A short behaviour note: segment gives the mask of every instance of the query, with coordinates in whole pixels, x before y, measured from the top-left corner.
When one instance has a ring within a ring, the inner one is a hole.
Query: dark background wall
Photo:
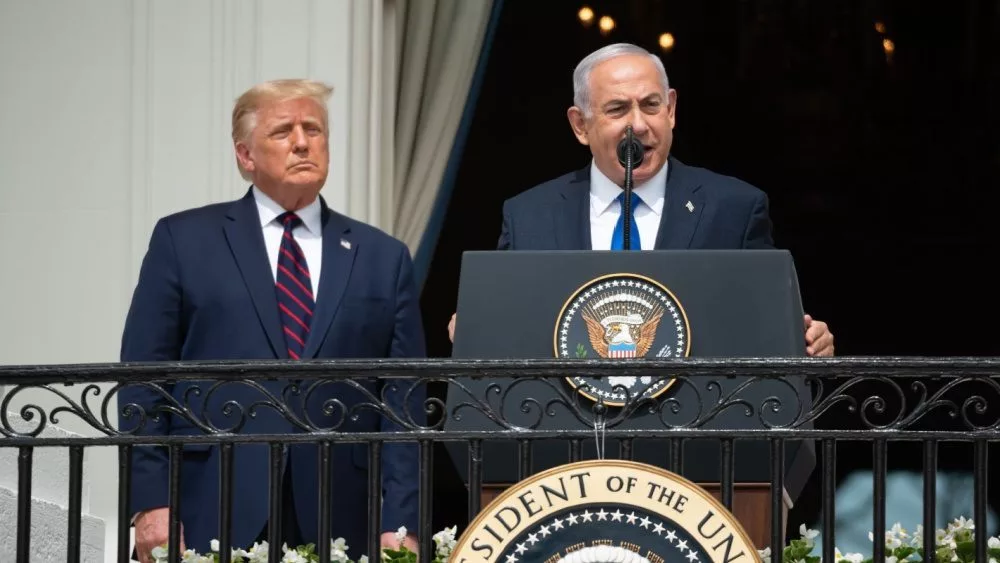
[[[574,140],[564,114],[572,99],[571,71],[582,57],[605,44],[622,41],[638,44],[663,57],[672,87],[678,90],[678,117],[673,154],[685,162],[744,179],[769,193],[777,246],[791,250],[796,260],[806,311],[832,325],[839,355],[998,356],[1000,351],[995,329],[998,314],[993,267],[1000,165],[1000,2],[983,0],[928,2],[865,0],[661,0],[628,1],[506,0],[453,194],[421,298],[431,355],[445,357],[451,354],[445,327],[455,306],[461,252],[495,248],[504,200],[545,180],[589,164],[589,151]],[[581,24],[576,13],[584,4],[616,21],[617,27],[608,36]],[[870,463],[870,448],[842,446],[838,460],[841,473]],[[900,446],[889,453],[894,467],[919,467],[919,449]],[[942,465],[971,466],[971,453],[960,448],[956,455],[942,455]],[[667,31],[677,40],[670,52],[661,50],[656,39]],[[794,516],[808,520],[816,508],[806,501]],[[543,158],[532,151],[541,142],[547,147]],[[943,417],[928,424],[944,426],[953,422]],[[894,42],[890,59],[884,39]],[[836,415],[823,422],[836,427]]]

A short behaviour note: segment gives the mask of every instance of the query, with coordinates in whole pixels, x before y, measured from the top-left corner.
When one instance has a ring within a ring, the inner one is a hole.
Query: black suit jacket
[[[774,249],[766,194],[748,183],[701,168],[686,165],[670,156],[665,196],[665,202],[655,245],[655,249]],[[591,250],[589,201],[590,165],[584,168],[564,175],[534,187],[506,201],[503,207],[503,225],[498,244],[499,250]]]

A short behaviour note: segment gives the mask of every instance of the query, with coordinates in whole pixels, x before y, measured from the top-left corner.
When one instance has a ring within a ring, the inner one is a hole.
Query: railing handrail
[[[108,382],[143,382],[151,379],[196,380],[208,376],[219,381],[244,379],[249,376],[278,379],[293,376],[298,379],[333,378],[494,377],[526,376],[544,378],[562,378],[569,372],[582,377],[661,375],[666,370],[673,376],[696,377],[727,377],[750,376],[773,378],[792,376],[813,377],[875,376],[906,378],[948,377],[1000,377],[1000,357],[895,357],[839,357],[835,358],[761,357],[607,360],[581,359],[353,359],[200,361],[130,362],[0,366],[0,385]]]

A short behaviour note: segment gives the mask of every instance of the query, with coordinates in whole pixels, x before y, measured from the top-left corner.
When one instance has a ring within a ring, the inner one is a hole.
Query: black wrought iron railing
[[[989,444],[1000,440],[1000,358],[888,358],[778,359],[596,360],[373,360],[8,366],[0,368],[0,448],[18,448],[17,562],[29,562],[33,452],[40,447],[67,448],[69,458],[69,509],[67,561],[80,561],[83,448],[116,445],[119,453],[118,561],[129,561],[131,461],[134,448],[156,446],[168,449],[171,517],[168,550],[176,561],[180,543],[179,488],[185,444],[217,445],[220,462],[219,529],[222,561],[229,560],[234,448],[251,443],[270,445],[271,476],[268,488],[272,519],[281,514],[281,482],[278,476],[284,446],[307,443],[319,445],[319,475],[330,475],[332,446],[348,442],[368,445],[370,554],[378,551],[380,461],[383,443],[414,442],[419,446],[420,560],[432,560],[433,447],[438,443],[460,444],[466,454],[468,491],[481,489],[489,443],[513,440],[517,445],[517,474],[521,479],[536,471],[531,445],[537,441],[564,440],[566,462],[582,459],[584,447],[599,438],[617,443],[617,457],[632,459],[642,441],[658,440],[668,444],[662,463],[672,471],[683,473],[685,443],[706,438],[716,442],[722,502],[732,508],[738,445],[744,441],[763,441],[769,445],[772,561],[780,561],[783,541],[782,498],[786,448],[790,443],[811,442],[820,456],[823,561],[834,561],[835,461],[840,441],[871,443],[873,475],[873,560],[882,561],[885,557],[887,446],[894,441],[921,442],[923,449],[924,553],[935,553],[935,507],[939,444],[946,442],[971,442],[973,454],[968,466],[974,476],[974,521],[986,524]],[[566,381],[568,373],[578,380],[604,381],[611,377],[645,379],[649,386],[669,378],[672,390],[657,397],[633,396],[628,385],[613,387],[623,399],[617,407],[586,397]],[[320,478],[318,551],[322,561],[330,560],[330,480]],[[285,420],[295,431],[279,434],[250,434],[242,430],[265,410]],[[72,416],[93,429],[93,437],[45,437],[43,431]],[[399,431],[359,432],[348,429],[360,413],[373,413],[394,422]],[[166,418],[183,422],[197,431],[182,435],[147,435],[148,425]],[[250,403],[208,400],[237,385],[256,396]],[[118,402],[124,391],[141,387],[159,398],[154,404]],[[987,561],[987,528],[980,524],[975,531],[976,561]],[[426,397],[416,409],[387,400],[387,393]],[[324,396],[321,421],[301,406],[320,393]],[[807,393],[750,393],[759,386],[809,389]],[[342,403],[331,387],[351,388],[363,400]],[[749,421],[744,427],[718,427],[723,413]],[[469,519],[482,509],[479,493],[467,495]],[[473,416],[487,425],[469,429],[460,424]],[[627,423],[640,415],[648,422],[639,429]],[[550,423],[556,418],[573,423],[557,429]],[[279,561],[279,550],[272,550],[271,561]],[[269,531],[274,540],[279,537],[277,526]]]

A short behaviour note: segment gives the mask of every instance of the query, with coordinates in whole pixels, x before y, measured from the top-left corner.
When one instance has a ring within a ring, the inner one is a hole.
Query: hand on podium
[[[805,329],[806,351],[808,356],[815,357],[832,357],[834,354],[834,336],[830,331],[828,325],[824,322],[815,320],[809,315],[804,316]]]
[[[448,325],[448,332],[450,341],[454,344],[454,336],[455,328],[457,313],[453,313]]]

